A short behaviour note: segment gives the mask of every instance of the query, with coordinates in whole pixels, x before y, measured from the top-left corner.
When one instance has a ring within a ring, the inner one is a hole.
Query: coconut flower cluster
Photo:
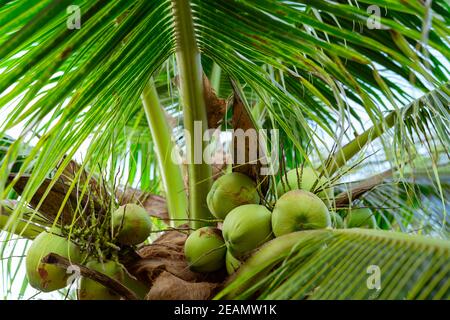
[[[28,280],[31,286],[43,292],[48,292],[61,289],[69,285],[68,277],[71,275],[63,269],[53,265],[42,262],[42,258],[51,253],[55,253],[77,264],[83,264],[88,268],[104,274],[128,287],[135,289],[139,284],[137,280],[130,277],[123,265],[118,262],[117,255],[111,254],[101,258],[80,248],[81,240],[77,244],[58,228],[53,228],[48,231],[44,231],[35,238],[26,255],[26,271]],[[146,210],[135,204],[127,204],[114,211],[106,221],[111,223],[105,223],[106,229],[111,229],[111,232],[107,232],[108,238],[102,240],[110,246],[115,246],[119,251],[121,247],[132,246],[142,243],[149,237],[152,226],[151,220]],[[81,277],[78,292],[78,300],[117,300],[121,297],[97,282],[87,278]],[[95,244],[98,249],[102,244]]]
[[[207,197],[207,202],[210,212],[218,219],[223,221],[221,228],[215,227],[203,227],[191,233],[185,244],[185,255],[191,269],[198,272],[214,272],[225,267],[229,275],[234,273],[251,253],[272,238],[282,236],[289,233],[306,230],[329,228],[344,228],[346,225],[353,228],[376,228],[376,222],[370,209],[341,210],[337,212],[329,212],[334,191],[332,187],[328,186],[325,178],[321,178],[314,169],[306,167],[299,169],[294,169],[288,172],[286,181],[280,181],[277,186],[278,199],[275,203],[272,210],[261,204],[256,183],[246,175],[234,172],[224,175],[215,181]]]

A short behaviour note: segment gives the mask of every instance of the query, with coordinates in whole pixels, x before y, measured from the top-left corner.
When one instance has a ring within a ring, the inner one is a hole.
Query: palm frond
[[[410,76],[407,65],[424,77],[432,78],[431,70],[427,71],[418,65],[411,66],[419,61],[398,51],[390,36],[383,38],[382,33],[395,32],[410,37],[412,41],[421,39],[421,34],[386,18],[390,31],[377,30],[365,33],[354,33],[352,22],[365,23],[368,15],[365,11],[349,4],[333,3],[326,1],[305,1],[306,5],[298,5],[290,3],[275,3],[268,1],[233,1],[224,3],[198,3],[193,7],[198,16],[199,40],[202,50],[235,78],[242,78],[264,98],[263,89],[281,105],[282,114],[292,114],[293,108],[300,108],[305,115],[315,121],[319,126],[324,125],[323,116],[330,113],[323,104],[339,106],[344,104],[339,88],[347,88],[357,94],[348,93],[357,99],[374,121],[380,112],[373,101],[383,101],[375,96],[380,94],[390,98],[392,94],[384,83],[393,83],[380,74],[377,67],[366,63],[375,56],[389,55],[390,60],[406,67],[402,72],[394,64],[382,66],[388,70],[406,79]],[[294,77],[295,82],[301,82],[304,89],[299,95],[292,90],[285,90],[288,77]],[[321,17],[339,15],[344,20],[351,20],[350,25],[335,25],[335,20],[317,18],[316,13]],[[259,67],[264,64],[272,66],[283,74],[279,80]],[[311,91],[318,100],[304,99],[305,91]],[[358,54],[361,46],[367,49],[368,53]],[[438,49],[447,49],[446,45],[434,44]],[[266,105],[270,108],[272,103],[266,100]],[[276,120],[282,124],[283,120],[279,116]],[[307,33],[311,29],[318,32]],[[444,77],[438,81],[444,81],[448,78]],[[322,34],[325,29],[327,38]],[[406,93],[400,89],[400,95]],[[349,11],[353,14],[343,14]]]
[[[450,235],[450,219],[448,215],[450,208],[448,200],[450,196],[450,178],[448,172],[443,171],[448,165],[439,168],[439,184],[435,181],[433,172],[429,169],[421,172],[416,171],[412,174],[405,173],[402,178],[396,177],[396,179],[387,179],[381,184],[370,191],[361,198],[361,206],[373,208],[379,226],[384,229],[396,230],[407,233],[412,233],[426,235],[448,239]],[[441,190],[436,187],[437,183],[440,186]]]
[[[382,139],[367,146],[384,150],[375,160],[383,170],[423,157],[432,164],[426,171],[433,185],[413,183],[417,171],[406,181],[402,170],[394,182],[402,182],[405,187],[391,203],[402,207],[410,205],[405,199],[419,199],[411,190],[420,189],[421,200],[433,202],[429,207],[401,209],[394,219],[382,211],[388,221],[398,223],[400,230],[408,232],[422,220],[431,218],[431,234],[446,237],[446,210],[439,212],[439,199],[444,207],[448,186],[439,166],[448,159],[449,132],[448,127],[450,39],[448,29],[450,9],[445,0],[437,0],[430,2],[371,0],[354,1],[334,0],[309,0],[287,1],[250,0],[208,1],[193,0],[184,2],[187,15],[192,16],[194,39],[191,44],[199,47],[204,71],[209,76],[216,65],[221,68],[219,94],[225,98],[232,94],[231,80],[241,85],[243,93],[261,127],[281,129],[281,149],[285,149],[287,169],[295,167],[300,163],[324,163],[334,149],[352,140],[351,132],[356,132],[358,142],[365,141],[353,150],[361,156],[346,165],[350,168],[363,158],[368,149],[360,148],[383,133]],[[0,138],[19,128],[17,140],[0,141],[0,199],[8,198],[21,177],[33,169],[12,216],[16,221],[45,181],[50,181],[42,202],[73,159],[87,146],[66,198],[76,187],[83,194],[88,191],[87,181],[77,182],[85,169],[98,178],[107,173],[105,180],[114,185],[116,176],[130,185],[146,191],[160,191],[161,178],[140,96],[152,75],[161,103],[168,112],[178,119],[173,134],[179,144],[186,146],[180,132],[191,125],[181,113],[180,94],[172,82],[182,66],[174,58],[180,33],[176,31],[172,0],[146,0],[0,1],[0,113]],[[292,254],[280,268],[254,283],[258,290],[248,289],[245,294],[263,297],[322,298],[326,295],[322,288],[332,288],[330,292],[350,298],[368,298],[371,293],[364,288],[363,266],[373,257],[389,280],[395,273],[404,276],[396,278],[397,287],[383,286],[377,297],[396,298],[448,298],[448,245],[442,242],[367,231],[324,231],[308,233],[315,236],[298,243],[299,253],[289,251],[296,243],[294,238],[281,250],[283,258]],[[67,5],[78,5],[82,12],[82,27],[78,31],[67,28]],[[385,185],[369,193],[361,200],[377,205],[392,189]],[[381,7],[380,28],[369,28],[371,4]],[[342,278],[354,279],[343,289],[332,281]],[[8,282],[18,273],[8,260]],[[237,276],[237,283],[244,283],[245,272]],[[11,170],[16,172],[15,179],[8,183]],[[357,178],[364,178],[373,172],[367,170]],[[314,271],[318,277],[307,278]],[[230,284],[231,291],[240,287]],[[402,267],[397,260],[412,268]],[[24,146],[32,146],[23,154]]]
[[[447,241],[440,241],[418,236],[412,236],[393,232],[357,229],[338,230],[302,231],[277,238],[268,243],[255,253],[238,272],[236,276],[216,298],[230,298],[243,299],[252,297],[262,299],[448,299],[450,295],[450,278],[449,271],[450,247]]]
[[[107,155],[105,144],[117,132],[124,129],[134,114],[140,109],[139,95],[149,76],[167,57],[171,50],[170,31],[163,31],[168,22],[167,13],[169,8],[162,7],[160,3],[141,1],[135,5],[127,2],[111,3],[102,2],[103,7],[91,2],[94,19],[88,19],[81,31],[72,37],[68,37],[66,42],[54,44],[54,40],[68,31],[64,25],[53,31],[52,37],[39,40],[30,35],[30,41],[38,41],[40,45],[28,50],[23,59],[17,61],[13,59],[5,60],[7,70],[2,84],[6,88],[25,73],[37,80],[34,87],[38,92],[56,71],[63,71],[64,75],[58,80],[57,85],[46,91],[41,99],[30,105],[26,94],[6,120],[2,130],[6,130],[25,120],[23,136],[32,130],[39,137],[39,141],[29,155],[37,158],[33,174],[23,194],[24,201],[34,194],[39,184],[57,165],[62,158],[66,157],[55,175],[55,180],[83,143],[91,138],[90,150],[105,150],[97,155]],[[3,99],[8,99],[22,92],[24,88],[30,86],[29,78],[25,75]],[[21,142],[17,141],[9,150],[12,154]],[[85,161],[89,160],[93,153],[88,151]],[[119,24],[113,21],[124,14]],[[69,57],[75,57],[74,61],[64,61]],[[59,60],[49,53],[54,51]],[[47,73],[40,69],[45,64]],[[100,159],[92,159],[96,165]],[[149,67],[141,68],[143,63]],[[2,175],[9,173],[5,170]]]

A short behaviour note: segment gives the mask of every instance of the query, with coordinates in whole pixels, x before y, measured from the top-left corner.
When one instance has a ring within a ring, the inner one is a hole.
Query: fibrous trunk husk
[[[150,245],[142,247],[138,252],[141,258],[126,268],[141,281],[151,287],[146,298],[150,300],[164,300],[168,299],[175,300],[210,299],[217,291],[221,286],[226,277],[226,273],[224,269],[214,273],[198,273],[190,270],[184,255],[184,244],[188,235],[178,231],[170,231],[165,233]]]

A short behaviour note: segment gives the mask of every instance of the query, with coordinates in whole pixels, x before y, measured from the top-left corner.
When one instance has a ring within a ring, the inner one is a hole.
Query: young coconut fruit
[[[225,262],[226,247],[220,230],[213,227],[204,227],[198,229],[189,235],[185,243],[184,250],[185,256],[191,269],[191,270],[199,272],[213,272],[223,267]]]
[[[226,265],[226,269],[228,274],[230,275],[236,272],[239,267],[240,267],[241,263],[241,261],[234,257],[229,250],[227,250],[225,263]]]
[[[372,229],[376,228],[377,225],[376,220],[372,212],[369,208],[360,208],[356,209],[353,209],[349,210],[346,219],[348,228],[367,228]]]
[[[78,246],[77,246],[65,238],[55,233],[59,232],[59,230],[53,230],[50,232],[42,232],[36,237],[28,250],[26,257],[26,272],[29,283],[34,288],[44,292],[48,292],[64,288],[68,285],[67,281],[70,274],[66,273],[65,269],[50,264],[42,263],[40,260],[52,252],[66,258],[73,262],[78,263],[81,261],[81,255]]]
[[[256,185],[254,181],[244,174],[235,172],[232,172],[224,175],[217,179],[213,184],[207,196],[207,204],[209,209],[214,216],[219,219],[225,219],[226,215],[233,209],[241,205],[248,204],[259,204],[260,198],[256,188]]]
[[[267,241],[273,238],[271,224],[271,213],[265,206],[254,204],[246,204],[238,207],[232,210],[225,218],[222,229],[224,238],[228,249],[234,256],[238,258],[246,254],[255,249]]]
[[[136,245],[145,241],[150,234],[152,225],[150,217],[145,209],[135,204],[127,204],[120,207],[113,213],[113,225],[115,233],[118,242],[125,245]]]
[[[280,197],[276,203],[272,215],[272,228],[274,233],[277,237],[282,235],[301,230],[318,229],[329,227],[331,223],[330,217],[327,206],[325,204],[318,196],[310,192],[302,190],[292,190]]]
[[[342,218],[339,214],[335,212],[331,212],[330,215],[332,226],[336,229],[340,229],[344,228],[344,222]]]
[[[124,286],[128,288],[133,292],[134,292],[139,299],[144,300],[146,296],[150,289],[150,286],[141,282],[137,279],[132,276],[125,270],[124,271],[124,278],[123,282]]]
[[[301,189],[307,191],[311,191],[311,190],[315,184],[314,190],[322,190],[317,193],[319,198],[320,198],[328,205],[333,196],[333,188],[328,186],[326,177],[322,176],[319,180],[320,172],[316,172],[313,168],[304,166],[306,167],[301,168],[293,169],[287,172],[285,176],[282,177],[283,181],[279,181],[277,188],[277,192],[278,196],[280,196],[287,192],[292,190]],[[301,181],[299,189],[299,179]],[[315,182],[319,179],[318,183]]]
[[[106,287],[99,283],[95,281],[88,278],[82,277],[80,281],[80,284],[78,292],[78,300],[120,300],[121,297]],[[125,273],[122,266],[118,263],[112,260],[108,261],[101,262],[96,260],[90,260],[86,265],[87,268],[97,271],[106,275],[120,282],[123,282],[125,277]]]

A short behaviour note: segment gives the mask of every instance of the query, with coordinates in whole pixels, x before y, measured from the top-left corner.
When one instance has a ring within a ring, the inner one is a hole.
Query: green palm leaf
[[[276,238],[262,247],[247,262],[216,298],[239,299],[252,298],[269,299],[448,299],[450,295],[450,277],[449,273],[450,247],[447,241],[442,241],[392,232],[357,229],[339,230],[303,231]],[[372,280],[374,270],[379,273],[379,284]]]
[[[0,1],[0,152],[0,199],[7,199],[22,175],[33,170],[12,217],[16,220],[23,218],[19,213],[26,207],[45,179],[51,177],[47,193],[86,144],[80,167],[70,187],[87,193],[87,180],[80,184],[76,180],[85,170],[115,187],[116,180],[146,191],[174,193],[163,183],[169,175],[158,160],[158,141],[151,132],[141,98],[144,89],[152,77],[161,108],[177,120],[171,134],[183,149],[187,143],[180,131],[192,127],[192,120],[203,117],[200,81],[202,67],[222,97],[232,96],[231,80],[240,85],[254,117],[262,128],[281,129],[281,149],[288,170],[304,162],[327,168],[325,175],[340,174],[355,166],[372,147],[383,151],[370,159],[378,165],[374,170],[359,171],[358,181],[389,167],[401,167],[393,182],[405,186],[389,204],[402,207],[396,216],[380,209],[379,218],[390,223],[393,229],[408,232],[422,220],[429,219],[427,234],[448,238],[445,196],[449,193],[446,178],[439,169],[448,162],[448,147],[450,34],[448,29],[450,8],[446,0],[436,0],[426,4],[414,1],[366,0],[356,2],[337,0],[270,1],[266,0],[193,1],[181,0],[84,0]],[[390,298],[431,298],[448,297],[448,270],[442,262],[448,258],[448,248],[444,242],[365,231],[327,231],[308,233],[315,237],[303,242],[305,249],[288,260],[270,277],[258,281],[260,298],[325,298],[320,288],[330,288],[348,298],[369,298],[371,293],[363,287],[363,270],[358,261],[369,262],[338,248],[337,243],[356,252],[380,251],[378,262],[389,278],[397,273],[406,277],[396,288],[387,286],[376,296]],[[191,215],[208,216],[206,211],[200,213],[207,191],[209,168],[190,170]],[[421,175],[415,170],[405,179],[402,165],[412,163],[418,157],[431,164],[426,171],[428,186],[413,180]],[[360,199],[365,203],[380,207],[384,197],[394,191],[383,184]],[[82,14],[81,29],[67,29],[67,5],[78,5]],[[334,255],[347,262],[346,268],[360,272],[353,276],[339,273],[332,263],[322,264]],[[370,4],[381,7],[380,29],[368,28],[371,17]],[[314,269],[313,262],[325,269],[317,278],[306,278]],[[346,277],[357,281],[336,288],[332,281]],[[428,207],[407,207],[420,198],[423,203],[432,202]],[[393,256],[411,267],[410,272],[395,263]],[[20,128],[16,140],[2,138]],[[179,74],[181,78],[180,92],[172,82]],[[14,181],[7,182],[11,171],[17,172]],[[407,249],[402,256],[398,249],[400,245]],[[257,292],[247,288],[249,297]],[[287,241],[284,245],[292,247],[294,242]],[[434,270],[428,261],[436,261]],[[236,283],[244,283],[241,274]],[[285,282],[287,274],[294,276]]]

